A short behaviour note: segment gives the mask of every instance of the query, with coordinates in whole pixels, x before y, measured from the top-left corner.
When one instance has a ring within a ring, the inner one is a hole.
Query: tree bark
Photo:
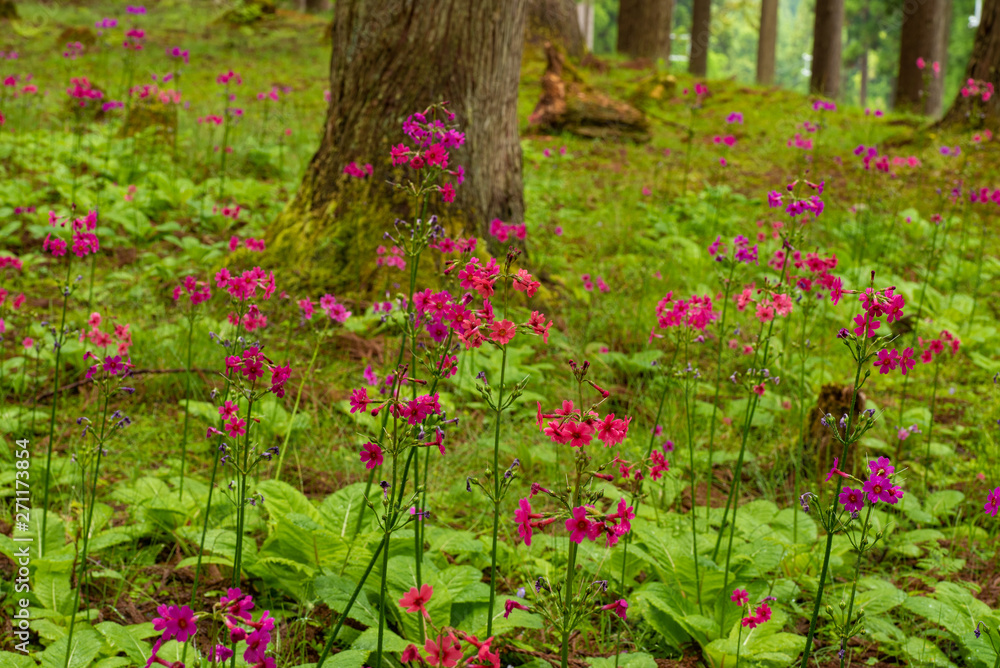
[[[776,46],[778,23],[778,0],[762,0],[757,56],[757,83],[763,85],[772,85],[774,80],[776,64]]]
[[[618,26],[617,50],[634,58],[669,59],[671,51],[670,31],[672,26],[673,0],[620,0]]]
[[[844,13],[844,0],[816,0],[814,24],[814,37],[811,68],[810,92],[832,98],[836,98],[840,91],[842,36]]]
[[[310,13],[326,11],[329,9],[329,0],[299,0],[299,7],[300,11]]]
[[[964,81],[970,79],[992,83],[996,92],[1000,92],[1000,0],[983,0],[981,20],[976,33],[972,52],[967,66]],[[995,130],[1000,124],[1000,97],[996,94],[992,95],[988,101],[983,102],[980,94],[963,97],[961,90],[957,95],[950,110],[942,120],[943,124],[969,124],[975,126],[987,126]]]
[[[546,42],[558,44],[572,57],[579,58],[583,56],[585,48],[584,38],[577,15],[575,0],[528,0],[527,9],[527,23],[528,39],[531,44],[543,47]]]
[[[0,0],[0,20],[8,20],[17,19],[18,15],[16,5],[13,0]]]
[[[401,123],[411,113],[422,111],[430,104],[444,99],[467,135],[464,146],[452,150],[449,167],[464,166],[466,177],[452,205],[432,201],[429,213],[437,213],[449,229],[486,236],[489,221],[496,217],[511,223],[522,223],[524,210],[517,114],[517,97],[525,28],[526,0],[337,0],[334,11],[329,104],[320,145],[308,166],[298,191],[269,230],[270,249],[300,267],[308,256],[323,270],[334,271],[327,284],[346,280],[351,268],[365,265],[396,215],[414,215],[401,207],[400,195],[386,183],[401,181],[403,168],[393,168],[388,158],[390,147],[403,141]],[[373,166],[373,173],[362,181],[344,175],[343,168],[352,161]]]
[[[693,0],[692,19],[690,42],[689,73],[695,76],[702,77],[707,76],[707,68],[710,39],[711,19],[711,0]]]
[[[939,33],[936,23],[941,20],[939,0],[906,0],[903,10],[896,92],[894,106],[896,110],[927,114],[930,81],[933,77],[932,64],[938,52],[937,44]],[[917,66],[918,58],[925,63],[922,69]]]
[[[938,6],[939,18],[937,22],[932,60],[939,63],[940,71],[938,75],[932,77],[929,88],[927,107],[926,113],[932,117],[938,117],[942,114],[945,82],[945,75],[947,66],[952,18],[952,0],[938,0]]]

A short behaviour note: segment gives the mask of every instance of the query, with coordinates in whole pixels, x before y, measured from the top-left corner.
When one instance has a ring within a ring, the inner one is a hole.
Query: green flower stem
[[[39,557],[43,557],[44,545],[44,539],[46,535],[52,452],[54,439],[54,429],[60,388],[59,383],[59,377],[62,345],[65,339],[64,334],[67,307],[69,298],[69,280],[72,264],[72,255],[68,255],[69,259],[67,263],[67,275],[63,295],[63,302],[59,328],[56,334],[56,344],[54,388],[47,446],[46,464],[43,488],[42,517],[41,539],[39,546]]]
[[[316,664],[316,668],[322,668],[323,664],[327,657],[347,617],[362,589],[375,564],[383,550],[386,544],[386,538],[384,535],[372,556],[364,573],[355,588],[330,636],[329,636]]]
[[[932,389],[932,399],[930,409],[930,421],[926,438],[926,448],[924,466],[925,466],[924,481],[924,487],[928,490],[929,472],[931,465],[931,454],[930,454],[935,413],[940,366],[940,354],[935,359],[935,370]]]
[[[803,308],[803,318],[799,344],[800,356],[800,379],[799,383],[800,393],[799,421],[800,431],[793,462],[793,503],[800,498],[801,461],[804,442],[806,393],[805,366],[806,356],[805,337],[807,326],[807,314]],[[796,511],[793,516],[793,544],[797,543],[799,513]]]
[[[692,504],[691,513],[692,553],[694,564],[696,592],[699,614],[704,613],[701,598],[701,584],[698,561],[696,518],[696,470],[694,464],[693,426],[690,403],[691,388],[690,388],[692,372],[685,370],[684,397],[685,413],[687,428],[687,436],[689,455],[689,462],[691,474],[691,500]],[[685,339],[685,361],[689,362],[689,355],[688,350],[689,342]]]
[[[243,455],[242,468],[239,472],[240,483],[237,504],[237,526],[236,545],[234,554],[233,587],[239,587],[242,565],[243,542],[245,526],[246,502],[246,487],[248,475],[251,427],[252,418],[251,414],[253,402],[251,398],[248,402],[246,423],[246,435]],[[253,389],[251,386],[251,394]]]
[[[577,551],[578,545],[569,539],[568,564],[565,586],[565,594],[562,623],[561,656],[561,668],[568,668],[569,637],[572,630],[570,626],[570,618]],[[581,481],[582,472],[579,463],[577,469],[576,483],[574,487],[573,503],[570,510],[579,506]]]
[[[83,544],[79,562],[80,571],[77,577],[77,584],[74,605],[71,612],[64,663],[65,668],[69,668],[72,649],[72,642],[78,609],[80,604],[81,594],[85,582],[87,571],[87,561],[89,549],[89,536],[92,528],[93,510],[95,505],[100,463],[104,442],[104,437],[108,406],[110,399],[110,395],[106,393],[101,421],[101,430],[96,449],[96,458],[92,478],[90,498],[88,503],[86,486],[81,490],[85,509],[85,517],[83,531]],[[84,477],[86,476],[85,462],[81,462],[81,467]]]
[[[502,412],[503,390],[508,347],[504,344],[502,358],[500,382],[496,407],[495,427],[493,457],[493,475],[494,481],[493,518],[491,554],[490,596],[489,600],[486,638],[492,637],[493,616],[495,603],[496,585],[498,532],[500,504],[500,485],[501,475],[499,468],[500,423]],[[575,549],[572,553],[575,559]]]
[[[709,431],[707,477],[706,520],[710,520],[713,471],[713,451],[716,428],[716,423],[722,376],[722,354],[726,329],[725,326],[733,275],[735,271],[735,263],[733,263],[724,287],[723,306],[719,328],[718,344],[716,353],[717,369],[713,406]]]
[[[388,495],[389,503],[385,517],[382,557],[382,568],[380,576],[378,632],[376,655],[375,668],[381,668],[384,638],[386,607],[388,602],[387,581],[390,536],[396,519],[395,504],[394,497],[392,492],[395,488],[397,480],[397,454],[392,456],[392,486]]]
[[[189,412],[190,396],[192,344],[194,321],[194,304],[192,303],[188,314],[189,326],[187,340],[187,349],[185,373],[185,401],[183,434],[181,448],[181,463],[180,474],[179,497],[183,497],[186,456],[189,428]]]
[[[828,571],[834,533],[833,531],[828,531],[821,573],[817,586],[817,593],[800,668],[808,668],[808,661],[822,603],[822,598]],[[858,395],[860,391],[862,369],[866,344],[862,344],[863,348],[859,352],[850,412],[848,416],[848,423],[841,457],[841,461],[846,461],[850,443],[849,438],[853,426]],[[830,512],[833,512],[842,488],[844,478],[840,476],[834,476],[837,481]]]
[[[851,621],[857,588],[863,556],[865,552],[865,545],[868,533],[870,517],[875,505],[869,502],[864,523],[862,527],[862,531],[856,563],[851,593],[849,599],[845,621],[845,632],[851,625]],[[843,655],[840,660],[840,667],[844,668],[845,664],[845,660]],[[849,638],[843,637],[845,643]]]

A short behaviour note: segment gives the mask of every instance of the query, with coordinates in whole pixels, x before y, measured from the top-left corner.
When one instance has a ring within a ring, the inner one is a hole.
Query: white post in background
[[[594,33],[595,11],[594,7],[589,0],[586,0],[582,2],[578,2],[576,7],[578,20],[582,34],[583,33],[587,50],[592,52],[594,45]]]

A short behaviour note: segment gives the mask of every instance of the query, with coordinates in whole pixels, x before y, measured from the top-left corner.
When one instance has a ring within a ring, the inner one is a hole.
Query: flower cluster
[[[625,499],[621,497],[615,513],[605,514],[599,513],[591,506],[581,506],[573,508],[571,516],[565,522],[566,529],[570,534],[570,541],[580,544],[585,539],[592,541],[603,535],[606,537],[606,545],[610,547],[618,543],[619,538],[631,531],[631,521],[635,516],[633,508],[627,505]]]
[[[750,239],[742,235],[737,235],[733,240],[733,244],[734,252],[732,258],[733,262],[745,264],[758,264],[759,245],[755,245],[751,248],[749,245]],[[714,258],[716,262],[723,262],[728,259],[726,245],[721,239],[721,236],[717,236],[716,240],[708,247],[708,253]]]
[[[561,407],[550,414],[542,412],[541,403],[537,404],[537,423],[540,430],[548,436],[553,443],[570,445],[576,448],[582,447],[590,443],[595,435],[608,447],[620,444],[626,438],[631,418],[616,418],[614,413],[609,413],[602,420],[594,410],[582,415],[580,409],[575,409],[572,401],[566,399]],[[550,420],[544,427],[543,420]]]
[[[712,297],[694,295],[688,300],[674,300],[672,291],[666,294],[656,306],[656,313],[659,327],[665,329],[682,325],[698,331],[704,331],[710,323],[718,319],[721,315],[713,310]]]
[[[581,274],[581,279],[584,285],[584,289],[589,292],[593,291],[595,284],[600,292],[604,293],[609,291],[610,288],[600,275],[593,279],[589,273]]]
[[[920,357],[922,363],[927,364],[933,361],[935,357],[941,355],[945,350],[947,345],[953,356],[958,352],[961,343],[958,338],[947,330],[943,330],[939,338],[928,341],[924,341],[922,338],[918,337],[918,342],[923,348]]]
[[[196,305],[206,302],[210,299],[211,295],[210,286],[206,283],[198,280],[193,276],[187,276],[181,285],[175,286],[172,293],[173,300],[177,302],[182,294],[186,293],[189,297],[191,304]]]
[[[353,313],[347,310],[345,306],[337,301],[336,297],[331,294],[326,294],[318,300],[320,308],[331,320],[343,324]],[[315,312],[315,304],[310,298],[307,297],[297,301],[302,313],[304,320],[310,320]]]
[[[385,246],[379,245],[376,250],[377,257],[376,260],[376,266],[381,267],[381,266],[396,267],[401,270],[405,269],[406,262],[403,256],[403,250],[397,246],[393,246],[388,249]]]
[[[506,243],[512,236],[521,241],[525,240],[526,236],[526,223],[516,224],[508,224],[497,218],[491,221],[489,229],[490,234],[501,243]]]
[[[876,460],[868,462],[869,470],[869,476],[858,489],[847,487],[843,488],[839,497],[840,502],[846,511],[854,515],[864,508],[865,498],[873,506],[879,502],[890,504],[895,504],[902,498],[904,493],[901,487],[893,484],[895,468],[887,457],[880,457]],[[838,461],[835,457],[833,466],[827,476],[827,482],[833,475],[837,475],[862,482],[837,468]]]
[[[343,173],[354,178],[363,179],[373,174],[373,166],[370,164],[365,164],[363,168],[358,166],[356,162],[352,161],[343,168]]]
[[[426,180],[431,183],[430,189],[440,192],[444,203],[453,202],[456,195],[455,186],[463,184],[465,176],[464,168],[460,165],[453,169],[449,168],[450,155],[448,150],[462,146],[465,142],[465,134],[436,117],[440,114],[450,123],[455,120],[455,115],[447,109],[446,102],[428,108],[423,112],[410,115],[403,124],[402,129],[411,142],[412,146],[402,143],[392,147],[390,151],[390,156],[393,166],[408,166],[415,171],[426,170],[431,171]],[[447,182],[439,185],[435,182],[444,174],[454,178],[454,184]]]

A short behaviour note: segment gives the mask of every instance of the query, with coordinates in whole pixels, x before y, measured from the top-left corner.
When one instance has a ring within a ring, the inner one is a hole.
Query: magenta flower
[[[540,518],[540,515],[533,514],[531,504],[527,498],[523,498],[519,500],[519,508],[515,510],[514,516],[515,520],[518,524],[518,532],[525,545],[530,546],[533,532],[533,528],[531,522],[532,519]]]
[[[567,519],[565,523],[566,529],[571,532],[570,540],[579,544],[591,533],[593,523],[588,519],[586,508],[581,506],[573,509],[571,518]]]
[[[232,438],[236,438],[239,436],[246,434],[245,424],[247,424],[246,420],[234,416],[229,422],[225,423],[225,428],[228,434]]]
[[[611,412],[601,421],[597,422],[596,430],[598,439],[604,442],[605,446],[609,447],[622,443],[627,436],[629,421],[618,418]]]
[[[731,597],[731,601],[741,607],[747,604],[749,600],[748,591],[741,589],[735,589],[732,593]]]
[[[627,617],[628,602],[624,599],[620,599],[612,603],[601,607],[601,610],[611,610],[624,621]]]
[[[868,463],[871,474],[886,477],[893,475],[895,469],[888,458],[880,456],[877,460],[867,462]]]
[[[864,507],[864,494],[862,490],[858,490],[844,487],[839,497],[840,503],[843,504],[846,510],[851,513],[858,512]]]
[[[399,605],[405,609],[407,613],[421,612],[425,617],[429,619],[429,615],[425,607],[433,595],[433,587],[428,584],[423,584],[419,590],[415,587],[411,588],[399,601]]]
[[[350,411],[352,414],[356,412],[364,412],[371,401],[368,397],[367,392],[365,388],[361,388],[353,390],[350,399],[351,409]]]
[[[527,611],[530,609],[528,607],[515,600],[511,599],[507,599],[504,606],[504,618],[508,618],[510,613],[515,609]]]
[[[1000,487],[997,487],[988,494],[986,503],[984,506],[984,510],[987,514],[995,517],[1000,509]]]
[[[865,336],[869,338],[875,336],[874,330],[878,329],[881,323],[873,317],[871,313],[867,312],[866,313],[855,316],[854,321],[858,326],[854,328],[854,333],[858,336]]]
[[[220,599],[220,603],[230,614],[248,621],[252,620],[252,611],[255,606],[252,596],[249,594],[244,595],[240,588],[229,588],[226,595],[223,595]]]
[[[369,442],[362,446],[360,457],[361,462],[364,463],[367,469],[372,469],[383,464],[383,453],[381,449],[377,444]]]
[[[864,483],[863,488],[870,503],[874,504],[880,501],[887,503],[894,504],[898,499],[895,497],[892,485],[888,478],[878,475],[873,475]]]
[[[163,640],[175,639],[179,642],[185,642],[198,631],[196,625],[197,620],[189,606],[185,605],[181,607],[175,606],[159,605],[156,611],[162,616],[153,619],[154,630],[163,631]]]

